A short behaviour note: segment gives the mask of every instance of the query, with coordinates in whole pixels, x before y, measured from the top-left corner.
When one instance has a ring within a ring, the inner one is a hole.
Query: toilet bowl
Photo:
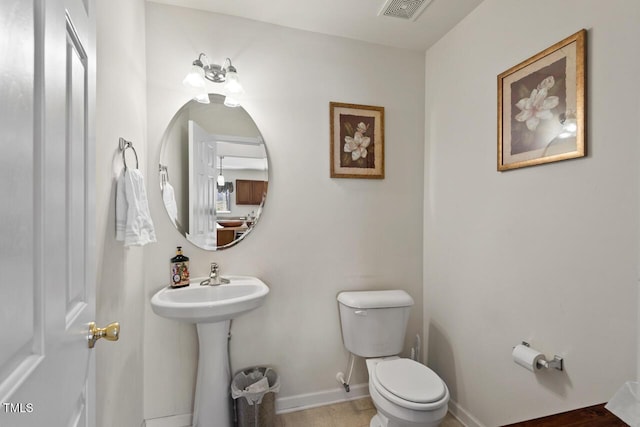
[[[369,393],[378,412],[371,421],[370,427],[434,427],[440,425],[447,413],[448,407],[449,393],[445,384],[431,369],[413,360],[396,357],[367,359],[366,363],[369,374]]]

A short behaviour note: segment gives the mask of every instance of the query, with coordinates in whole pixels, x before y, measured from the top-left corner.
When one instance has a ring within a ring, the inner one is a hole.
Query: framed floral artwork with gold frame
[[[384,179],[384,107],[330,102],[330,177],[335,178],[353,178]]]
[[[497,170],[502,171],[586,156],[586,69],[586,29],[576,33],[502,73],[498,77],[498,153]]]

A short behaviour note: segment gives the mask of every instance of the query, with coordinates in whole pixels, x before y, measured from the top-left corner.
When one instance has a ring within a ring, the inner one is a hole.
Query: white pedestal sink
[[[204,278],[192,279],[190,286],[176,289],[163,288],[154,295],[151,300],[152,309],[157,315],[172,319],[196,324],[199,343],[199,357],[192,427],[231,427],[233,422],[230,388],[231,375],[229,371],[228,348],[229,320],[261,306],[270,289],[258,278],[246,276],[224,276],[231,282],[217,286],[199,285]]]

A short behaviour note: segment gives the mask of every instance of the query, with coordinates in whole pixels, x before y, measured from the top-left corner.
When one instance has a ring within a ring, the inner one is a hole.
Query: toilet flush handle
[[[356,310],[355,309],[354,314],[361,316],[366,316],[367,314],[367,310]]]

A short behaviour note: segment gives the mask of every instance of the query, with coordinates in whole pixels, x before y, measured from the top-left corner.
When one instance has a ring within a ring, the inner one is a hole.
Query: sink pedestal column
[[[228,347],[230,320],[212,323],[197,323],[197,330],[199,345],[199,353],[196,388],[194,402],[193,427],[231,427],[233,423],[232,401],[230,392],[231,374],[229,370]]]

